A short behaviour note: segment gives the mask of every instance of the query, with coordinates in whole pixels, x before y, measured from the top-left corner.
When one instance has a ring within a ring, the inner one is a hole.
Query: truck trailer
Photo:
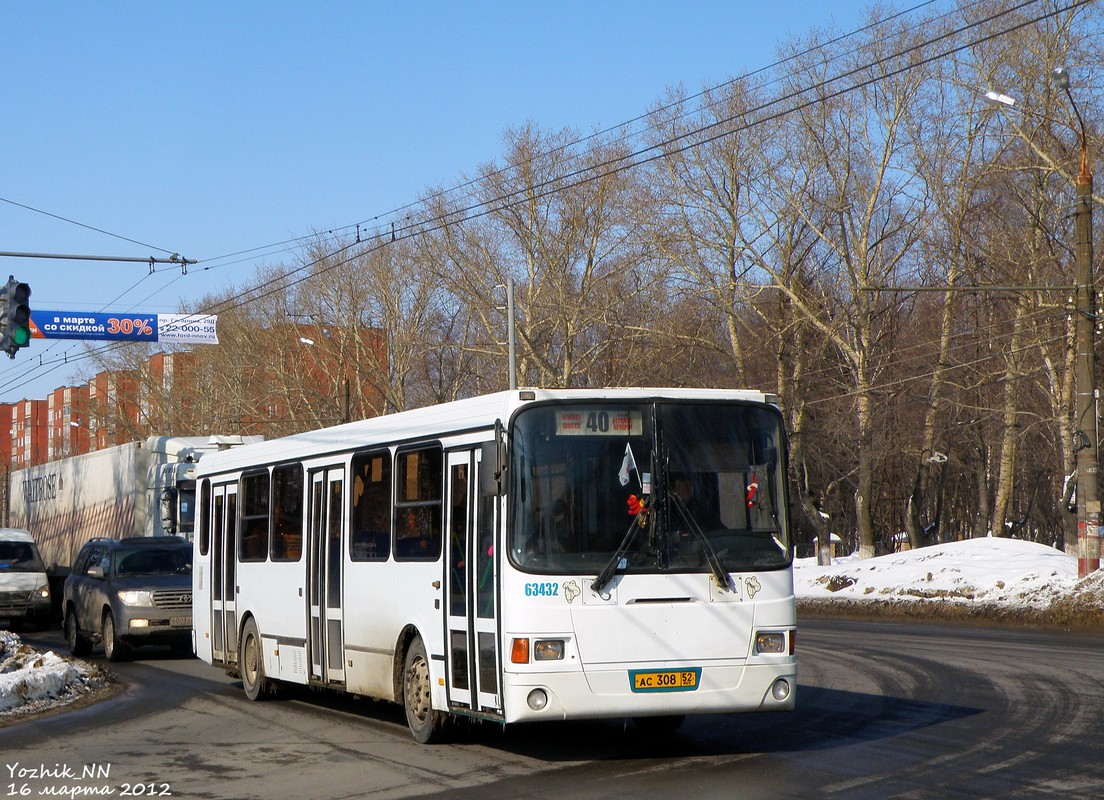
[[[143,441],[131,442],[10,472],[8,525],[31,531],[50,577],[53,597],[61,598],[61,586],[83,544],[93,537],[123,538],[137,536],[177,535],[191,540],[194,527],[196,466],[203,454],[264,439],[260,437],[223,436],[193,437],[152,436]]]

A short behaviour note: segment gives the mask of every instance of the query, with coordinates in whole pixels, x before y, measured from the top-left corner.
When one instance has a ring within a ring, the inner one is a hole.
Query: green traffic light
[[[28,346],[32,336],[31,327],[31,310],[28,304],[31,293],[29,285],[17,281],[13,276],[9,276],[8,282],[0,287],[0,348],[0,352],[5,352],[13,359],[19,349]]]

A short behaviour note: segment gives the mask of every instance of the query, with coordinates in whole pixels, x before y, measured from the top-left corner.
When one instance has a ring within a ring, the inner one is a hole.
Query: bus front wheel
[[[264,672],[262,649],[259,633],[255,622],[251,617],[243,628],[240,649],[240,673],[247,698],[254,701],[265,698],[268,681]]]
[[[433,743],[441,739],[447,714],[432,709],[431,684],[429,664],[424,644],[420,638],[414,638],[405,657],[403,677],[403,694],[405,713],[408,726],[415,740],[423,744]]]

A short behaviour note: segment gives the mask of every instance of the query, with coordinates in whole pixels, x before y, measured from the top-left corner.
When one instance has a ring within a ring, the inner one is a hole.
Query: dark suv
[[[71,651],[76,656],[87,655],[96,642],[102,642],[107,660],[118,661],[129,656],[132,647],[149,644],[167,644],[182,652],[191,652],[192,605],[192,545],[181,537],[136,537],[118,540],[103,538],[93,539],[84,545],[64,585],[63,608],[65,634]]]

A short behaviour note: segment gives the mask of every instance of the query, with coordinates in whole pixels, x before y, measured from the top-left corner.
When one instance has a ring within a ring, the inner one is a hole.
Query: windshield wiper
[[[600,592],[609,582],[620,567],[621,561],[624,560],[635,539],[636,535],[642,528],[649,510],[645,507],[637,513],[609,562],[592,583],[591,588],[596,592]]]
[[[707,535],[702,530],[690,513],[681,497],[675,492],[670,492],[669,496],[676,510],[686,526],[700,541],[708,563],[719,585],[724,588],[734,591],[735,589],[730,575],[725,568],[721,559]]]

